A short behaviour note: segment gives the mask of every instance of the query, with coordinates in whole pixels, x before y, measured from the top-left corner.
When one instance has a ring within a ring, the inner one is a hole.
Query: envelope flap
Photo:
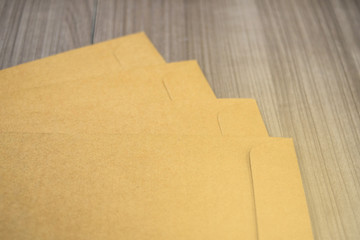
[[[267,137],[268,134],[261,115],[255,100],[253,99],[237,99],[237,103],[235,104],[224,107],[218,114],[218,120],[222,135],[227,136],[246,136]],[[220,99],[217,101],[228,101],[228,99]]]
[[[120,69],[137,67],[142,66],[146,66],[151,65],[148,63],[159,64],[166,62],[156,49],[155,47],[145,33],[141,32],[140,33],[132,34],[121,38],[121,44],[118,45],[114,52],[115,57],[119,63]],[[143,56],[140,59],[139,56]],[[125,58],[126,62],[123,62]]]
[[[313,239],[310,220],[301,178],[294,147],[291,139],[276,139],[276,140],[253,148],[250,153],[250,162],[253,181],[259,240],[285,239],[300,240]]]
[[[172,70],[165,74],[163,78],[163,83],[169,95],[172,100],[181,100],[185,97],[193,99],[207,99],[209,98],[216,99],[216,98],[202,71],[196,61],[192,60],[192,61],[181,62],[177,63],[172,63]]]

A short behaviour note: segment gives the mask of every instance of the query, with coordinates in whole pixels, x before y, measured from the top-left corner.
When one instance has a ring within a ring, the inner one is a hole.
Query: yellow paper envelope
[[[97,77],[81,80],[63,82],[33,89],[12,92],[12,97],[0,98],[0,132],[55,132],[70,133],[74,132],[129,133],[188,133],[219,134],[236,133],[241,136],[267,136],[267,132],[255,101],[251,99],[227,99],[217,100],[196,61],[183,62],[167,64],[125,71],[121,73],[114,72]]]
[[[161,64],[165,62],[161,56],[144,33],[137,33],[116,39],[77,49],[13,67],[0,71],[0,95],[23,89],[31,88],[68,80],[73,80],[78,78],[83,79],[93,76],[101,75],[113,71],[117,71],[137,67]]]
[[[311,227],[300,175],[292,142],[288,139],[256,138],[245,139],[229,137],[193,136],[106,135],[80,135],[76,136],[56,134],[0,134],[0,238],[5,239],[132,239],[232,239],[260,240],[285,239],[312,239]]]
[[[173,63],[157,65],[121,71],[112,71],[95,76],[76,79],[49,84],[44,84],[44,86],[14,91],[8,94],[4,94],[0,96],[0,104],[3,106],[11,106],[15,104],[19,104],[23,105],[30,104],[46,104],[51,106],[61,103],[65,104],[85,101],[95,103],[117,101],[121,100],[132,103],[141,102],[172,100],[183,99],[216,99],[214,94],[199,66],[196,61],[185,61]]]
[[[268,134],[255,100],[251,99],[219,99],[203,101],[167,101],[142,104],[136,104],[128,103],[126,98],[116,102],[90,103],[86,100],[74,104],[70,102],[59,102],[55,105],[49,105],[47,98],[45,104],[28,104],[9,107],[5,104],[0,110],[0,132],[11,132],[72,133],[110,133],[143,134],[147,133],[156,134],[189,134],[251,136],[264,137]],[[145,92],[138,99],[145,96]]]

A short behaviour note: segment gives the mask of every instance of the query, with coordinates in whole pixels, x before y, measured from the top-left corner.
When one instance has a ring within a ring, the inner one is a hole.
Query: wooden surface
[[[4,68],[82,46],[139,31],[145,31],[167,61],[194,59],[198,60],[210,84],[218,97],[247,97],[256,98],[271,136],[293,137],[295,142],[316,239],[360,239],[360,115],[360,2],[356,0],[246,0],[162,1],[70,0],[0,0],[0,67]]]

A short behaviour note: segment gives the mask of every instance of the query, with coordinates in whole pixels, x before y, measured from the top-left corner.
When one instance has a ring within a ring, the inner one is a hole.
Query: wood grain
[[[91,44],[93,39],[93,21],[96,9],[94,0],[79,0],[75,1],[69,0],[60,1],[54,0],[0,0],[0,25],[1,29],[0,34],[0,67],[4,68],[37,59],[82,46]]]
[[[256,98],[271,136],[294,138],[316,239],[360,239],[360,49],[360,2],[356,0],[199,0],[178,1],[90,0],[72,1],[0,0],[0,67],[4,68],[77,47],[139,31],[146,32],[167,61],[197,59],[217,97],[247,97]]]

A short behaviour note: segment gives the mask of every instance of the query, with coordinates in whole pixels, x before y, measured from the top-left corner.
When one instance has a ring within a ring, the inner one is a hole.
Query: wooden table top
[[[360,49],[360,2],[356,0],[215,0],[172,1],[144,0],[63,0],[0,0],[0,65],[1,69],[79,47],[144,30],[167,61],[174,61],[194,59],[198,61],[218,98],[240,97],[257,99],[265,122],[271,136],[294,138],[314,231],[315,239],[360,239]]]

